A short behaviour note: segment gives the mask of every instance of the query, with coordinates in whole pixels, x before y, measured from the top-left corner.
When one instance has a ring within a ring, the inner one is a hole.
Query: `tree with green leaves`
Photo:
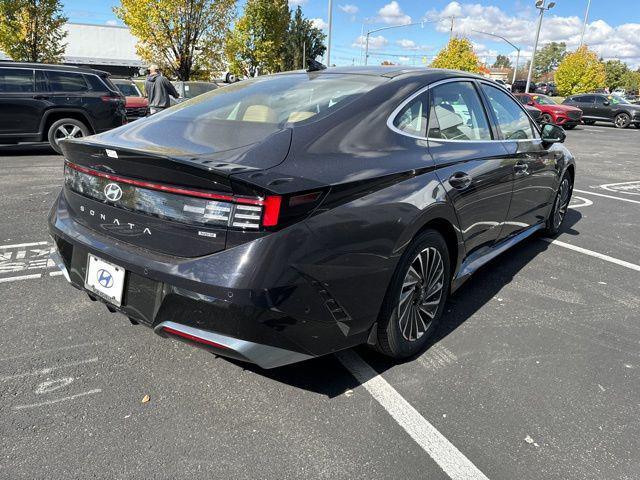
[[[536,81],[546,74],[550,73],[556,70],[566,55],[566,44],[563,42],[551,42],[543,47],[537,52],[535,57],[534,72],[533,76]]]
[[[636,95],[640,92],[640,70],[636,71],[627,70],[623,75],[619,86],[625,89],[629,93]]]
[[[236,22],[233,30],[227,38],[225,51],[230,71],[237,75],[254,76],[258,74],[266,74],[282,71],[285,67],[285,39],[290,21],[290,12],[287,0],[248,0],[245,6],[243,14]]]
[[[141,58],[150,63],[156,63],[171,77],[186,81],[194,78],[207,78],[211,73],[221,71],[224,65],[223,45],[229,27],[236,15],[236,0],[121,0],[121,6],[114,8],[114,12],[130,29],[132,34],[139,39],[135,49]]]
[[[313,59],[324,54],[326,50],[324,43],[326,36],[321,29],[315,27],[311,21],[303,16],[301,7],[298,5],[289,23],[284,46],[284,70],[306,69],[304,59]]]
[[[567,55],[558,67],[555,75],[555,79],[560,95],[567,96],[580,93],[586,93],[605,86],[606,82],[605,66],[600,62],[596,53],[583,46],[573,53]]]
[[[623,79],[625,75],[629,70],[628,66],[623,62],[619,60],[609,60],[604,63],[606,82],[606,86],[612,91],[620,87],[622,87],[624,82]]]
[[[66,48],[66,43],[62,43],[68,33],[62,27],[68,20],[62,13],[62,5],[59,0],[0,0],[0,49],[13,60],[49,63],[55,63],[61,60]]]
[[[431,64],[431,68],[440,68],[466,71],[478,73],[481,69],[481,63],[474,51],[471,42],[465,38],[452,38],[448,43],[437,55]]]
[[[506,55],[498,54],[494,63],[492,66],[494,68],[512,68],[512,64],[510,59]]]

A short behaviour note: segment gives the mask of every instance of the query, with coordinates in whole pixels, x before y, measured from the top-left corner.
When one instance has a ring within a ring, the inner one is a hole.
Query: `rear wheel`
[[[631,122],[631,116],[626,113],[620,113],[615,117],[614,122],[616,128],[627,128]]]
[[[442,235],[434,230],[426,230],[414,239],[403,255],[394,274],[383,303],[380,315],[376,347],[381,353],[396,359],[410,357],[424,350],[439,322],[449,293],[450,277],[450,264],[448,248]]]
[[[90,134],[89,130],[85,124],[78,120],[69,118],[63,119],[54,122],[50,127],[48,133],[48,140],[52,148],[58,153],[62,153],[59,143],[65,139],[81,138],[89,135]]]
[[[561,181],[556,196],[552,210],[546,222],[546,233],[549,235],[556,235],[559,231],[566,215],[569,205],[573,188],[573,184],[571,176],[567,171]]]

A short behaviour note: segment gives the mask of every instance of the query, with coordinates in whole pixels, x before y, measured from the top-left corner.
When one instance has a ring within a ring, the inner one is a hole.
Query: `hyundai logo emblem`
[[[97,273],[97,279],[100,285],[104,287],[105,288],[110,288],[112,287],[114,282],[112,274],[108,271],[104,269],[100,269]]]
[[[104,193],[106,198],[112,202],[116,202],[121,199],[122,195],[122,190],[119,185],[114,183],[109,183],[104,188]]]

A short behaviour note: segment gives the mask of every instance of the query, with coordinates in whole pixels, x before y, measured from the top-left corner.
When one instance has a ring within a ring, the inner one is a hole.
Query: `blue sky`
[[[470,37],[481,59],[491,63],[498,53],[509,55],[515,60],[515,50],[505,43],[471,31],[476,30],[503,35],[522,48],[524,58],[531,53],[535,31],[536,12],[533,0],[474,0],[470,1],[432,0],[334,0],[334,31],[332,43],[332,63],[340,65],[362,62],[360,34],[364,30],[421,21],[425,19],[435,22],[419,26],[396,28],[372,34],[370,40],[371,51],[370,64],[388,60],[398,63],[420,65],[424,60],[429,61],[448,40],[450,22],[449,17],[454,15],[454,33]],[[604,58],[620,58],[635,67],[640,66],[640,8],[638,0],[592,0],[585,41]],[[545,15],[541,42],[566,41],[571,49],[578,45],[587,0],[556,0],[556,6]],[[110,9],[119,2],[105,0],[66,0],[64,10],[72,22],[102,24],[118,22]],[[289,0],[292,6],[300,4],[306,16],[314,19],[323,28],[327,23],[328,0]]]

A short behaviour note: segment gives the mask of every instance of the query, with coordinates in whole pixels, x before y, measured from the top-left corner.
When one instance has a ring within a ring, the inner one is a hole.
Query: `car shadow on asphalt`
[[[515,246],[478,270],[463,286],[449,298],[444,317],[434,335],[429,341],[428,348],[436,344],[453,332],[498,294],[503,287],[511,282],[518,273],[540,254],[545,252],[550,246],[548,242],[542,241],[538,235]],[[229,361],[257,374],[294,387],[320,394],[333,398],[361,385],[342,365],[333,354],[307,361],[270,370],[264,370],[257,366],[229,359]],[[418,356],[398,362],[378,354],[366,346],[359,346],[354,349],[379,375],[396,366],[414,361]],[[580,233],[573,228],[583,216],[576,210],[569,208],[560,234],[576,236]]]
[[[29,144],[0,145],[0,157],[25,156],[45,156],[58,155],[51,147],[48,143],[27,143]]]

